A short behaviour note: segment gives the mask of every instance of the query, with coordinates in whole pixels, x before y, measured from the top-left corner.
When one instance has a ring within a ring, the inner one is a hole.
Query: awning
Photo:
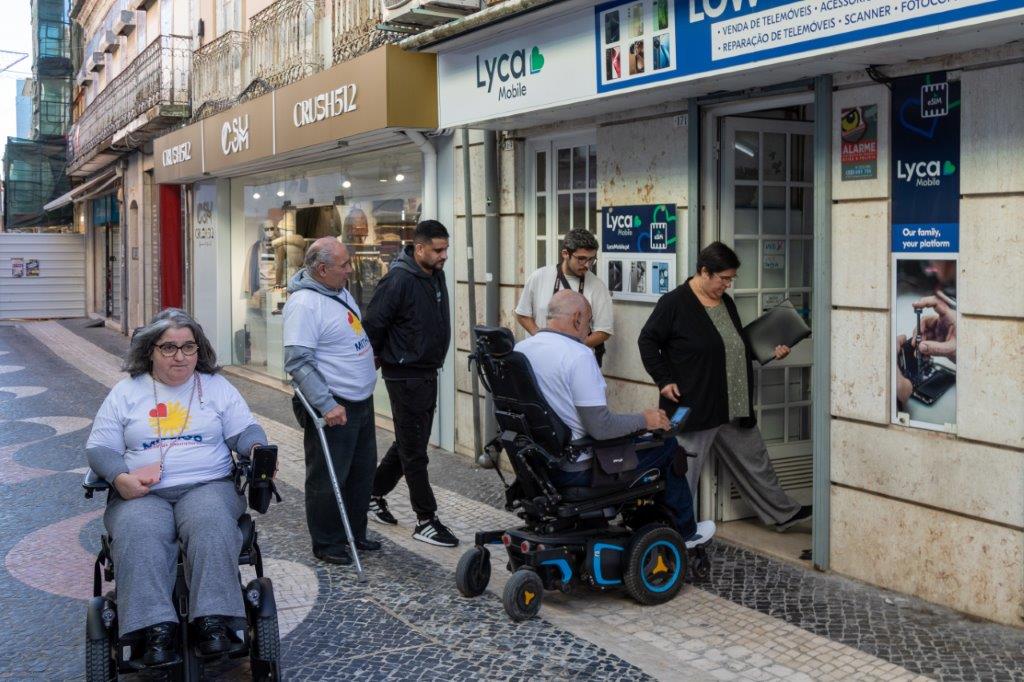
[[[60,208],[77,200],[90,198],[107,189],[116,179],[115,169],[111,169],[91,179],[67,192],[56,199],[44,205],[44,211],[52,211]]]

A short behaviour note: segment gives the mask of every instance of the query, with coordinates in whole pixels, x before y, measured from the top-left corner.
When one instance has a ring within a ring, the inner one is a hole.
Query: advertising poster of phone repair
[[[677,217],[675,204],[657,204],[607,207],[602,209],[602,254],[606,271],[598,274],[605,275],[613,299],[628,300],[653,301],[676,286],[676,267]]]
[[[956,432],[957,328],[957,261],[959,245],[960,91],[960,82],[947,82],[945,72],[897,79],[892,84],[892,186],[893,320],[892,413],[894,422],[927,429]]]

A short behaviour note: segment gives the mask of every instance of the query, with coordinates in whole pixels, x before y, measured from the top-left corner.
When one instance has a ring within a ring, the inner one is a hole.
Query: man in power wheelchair
[[[662,604],[677,595],[688,572],[694,577],[706,577],[709,567],[705,546],[715,532],[713,522],[694,523],[691,495],[685,479],[686,459],[671,434],[682,422],[671,423],[663,411],[652,409],[640,414],[614,414],[607,409],[604,381],[592,352],[580,342],[589,333],[590,309],[584,297],[566,289],[551,298],[546,329],[516,345],[509,329],[477,326],[474,360],[483,383],[492,396],[500,434],[488,447],[493,453],[499,446],[506,451],[517,479],[506,490],[506,507],[524,519],[524,527],[478,532],[474,546],[463,555],[456,570],[456,585],[464,596],[477,596],[485,590],[490,577],[489,544],[503,543],[509,556],[510,577],[503,592],[504,608],[513,620],[529,619],[539,611],[544,589],[568,591],[580,583],[599,590],[622,586],[641,604]]]
[[[84,484],[88,498],[98,490],[108,490],[104,522],[107,531],[95,564],[93,594],[87,613],[86,680],[114,680],[118,673],[144,672],[181,680],[199,680],[203,666],[219,659],[249,656],[254,679],[279,679],[279,636],[273,588],[263,569],[253,521],[246,511],[245,487],[249,488],[248,506],[264,514],[275,491],[276,453],[237,390],[219,373],[213,351],[200,326],[183,311],[168,308],[134,334],[124,368],[131,374],[112,389],[95,417],[86,448],[90,469]],[[243,587],[238,565],[254,565],[257,577]],[[103,594],[103,579],[116,582],[114,591]]]

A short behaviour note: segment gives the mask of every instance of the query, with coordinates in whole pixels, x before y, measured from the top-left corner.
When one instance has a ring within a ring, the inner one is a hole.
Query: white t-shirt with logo
[[[163,474],[159,482],[149,487],[156,489],[208,481],[229,476],[233,469],[231,454],[224,440],[237,435],[256,422],[246,403],[235,387],[220,375],[200,374],[202,398],[198,389],[192,394],[196,375],[181,386],[172,387],[156,382],[157,401],[154,403],[154,381],[149,373],[120,381],[108,394],[94,420],[87,447],[102,447],[123,453],[129,472],[160,461],[160,445],[166,452]],[[159,414],[159,436],[157,419]]]
[[[547,317],[548,305],[553,295],[559,265],[555,264],[541,268],[532,273],[525,283],[523,291],[514,312],[519,315],[533,318],[538,327],[542,329],[547,325]],[[584,278],[582,294],[591,305],[593,318],[592,327],[593,332],[604,332],[610,336],[614,334],[612,300],[606,284],[598,276],[588,272]],[[579,292],[580,279],[572,275],[567,275],[566,281],[572,291]]]
[[[361,401],[372,395],[377,377],[371,344],[362,327],[359,309],[354,299],[346,289],[339,293],[353,310],[348,309],[339,302],[310,289],[301,289],[290,295],[284,309],[284,345],[305,347],[313,349],[318,370],[324,375],[328,388],[333,394],[351,401]]]
[[[540,331],[535,335],[515,344],[515,350],[526,356],[530,363],[541,393],[552,409],[571,430],[573,439],[582,438],[585,433],[576,407],[597,407],[606,405],[606,384],[592,350],[581,342],[559,333],[550,331]]]

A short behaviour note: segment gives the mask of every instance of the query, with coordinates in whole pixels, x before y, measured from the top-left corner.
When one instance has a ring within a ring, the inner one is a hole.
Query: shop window
[[[334,237],[350,247],[354,270],[347,286],[362,310],[366,308],[381,277],[404,246],[412,242],[413,231],[420,218],[422,195],[422,156],[413,148],[354,156],[313,167],[302,167],[232,180],[232,249],[234,302],[233,307],[233,359],[236,364],[285,380],[282,311],[287,300],[287,282],[302,268],[307,247],[320,237]]]
[[[528,148],[530,157],[528,186],[534,190],[528,199],[529,231],[537,246],[529,252],[527,264],[530,270],[557,262],[562,239],[569,230],[578,228],[587,229],[599,237],[600,214],[596,198],[596,159],[597,149],[592,135],[531,142]]]

